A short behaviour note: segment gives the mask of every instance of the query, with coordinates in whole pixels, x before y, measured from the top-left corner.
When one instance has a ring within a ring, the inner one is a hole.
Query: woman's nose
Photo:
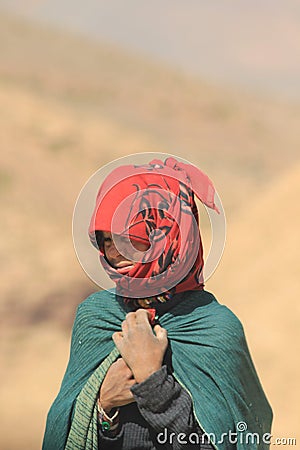
[[[120,255],[120,253],[117,249],[113,243],[112,243],[107,251],[108,255],[113,258],[114,258]]]

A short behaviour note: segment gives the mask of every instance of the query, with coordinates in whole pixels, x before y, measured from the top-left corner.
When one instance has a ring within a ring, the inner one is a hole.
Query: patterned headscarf
[[[175,158],[167,158],[164,163],[160,160],[152,160],[149,164],[120,166],[111,172],[102,183],[97,196],[95,209],[90,222],[89,235],[92,243],[100,252],[100,260],[107,273],[116,283],[117,293],[127,300],[139,299],[138,304],[146,307],[153,302],[169,300],[174,293],[190,290],[202,290],[204,286],[203,273],[203,251],[199,227],[198,211],[194,198],[194,194],[207,206],[219,212],[214,202],[215,189],[210,179],[195,166],[177,161]],[[125,274],[112,267],[105,258],[103,246],[99,247],[96,237],[96,231],[105,231],[127,238],[131,243],[138,242],[149,244],[149,250],[141,254],[138,262]]]

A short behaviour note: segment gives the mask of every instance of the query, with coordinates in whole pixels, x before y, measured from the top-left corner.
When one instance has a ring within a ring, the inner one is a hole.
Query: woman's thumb
[[[167,339],[167,330],[161,327],[160,325],[156,324],[153,329],[157,338],[162,341]]]
[[[112,338],[117,348],[119,348],[120,343],[121,345],[122,339],[122,332],[115,332],[114,334],[113,332]]]

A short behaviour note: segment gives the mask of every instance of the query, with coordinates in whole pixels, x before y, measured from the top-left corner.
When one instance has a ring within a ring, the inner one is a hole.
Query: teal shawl
[[[167,331],[172,353],[173,374],[177,380],[189,393],[193,400],[194,414],[201,428],[210,435],[217,449],[233,449],[244,450],[269,448],[268,441],[264,434],[270,432],[272,417],[272,412],[261,386],[251,359],[241,323],[227,307],[220,305],[212,294],[205,291],[189,291],[176,295],[181,296],[181,300],[174,303],[160,318],[160,323]],[[96,402],[99,389],[109,367],[120,356],[111,338],[113,332],[121,330],[121,324],[127,312],[122,300],[116,296],[114,291],[99,291],[87,298],[78,308],[73,328],[70,357],[66,372],[58,395],[49,411],[43,445],[43,450],[98,450],[97,423],[97,411]],[[255,433],[254,437],[247,433]]]

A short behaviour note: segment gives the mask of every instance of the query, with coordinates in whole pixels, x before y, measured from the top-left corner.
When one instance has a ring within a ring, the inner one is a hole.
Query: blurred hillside
[[[120,51],[116,48],[93,43],[80,37],[36,26],[3,14],[0,18],[0,82],[1,150],[0,189],[2,230],[0,244],[2,267],[0,307],[3,337],[1,341],[1,405],[11,405],[0,411],[0,449],[13,450],[20,447],[38,448],[43,430],[46,412],[58,388],[68,355],[68,340],[76,304],[97,287],[89,281],[78,264],[72,247],[71,224],[73,207],[80,189],[92,173],[111,160],[130,153],[152,151],[176,154],[198,165],[214,180],[225,207],[229,231],[226,252],[220,267],[207,286],[242,317],[264,386],[277,410],[275,436],[296,433],[296,392],[297,368],[288,349],[299,335],[296,317],[296,297],[299,292],[299,281],[296,273],[299,220],[300,213],[297,200],[299,172],[300,106],[228,91]],[[15,411],[19,409],[20,398],[27,411],[15,433]],[[290,394],[283,395],[282,382],[289,379]]]
[[[227,244],[221,267],[209,282],[209,287],[225,304],[229,304],[243,322],[258,372],[262,375],[262,382],[269,396],[274,412],[274,435],[280,437],[291,437],[297,434],[299,443],[299,423],[300,415],[299,400],[300,396],[299,385],[299,359],[296,355],[300,353],[299,329],[300,311],[299,297],[300,287],[299,269],[300,227],[300,208],[298,199],[300,194],[300,163],[295,167],[285,172],[248,206],[241,213],[228,227]]]
[[[240,86],[288,97],[292,101],[300,99],[300,5],[299,0],[244,0],[240,2],[224,0],[218,2],[193,0],[187,2],[180,0],[153,0],[149,3],[138,0],[111,0],[107,2],[96,0],[50,0],[37,1],[9,0],[0,0],[1,7],[38,22],[58,26],[65,30],[75,30],[97,40],[111,42],[131,51],[137,51],[154,59],[167,62],[187,73],[193,73],[217,82]]]

